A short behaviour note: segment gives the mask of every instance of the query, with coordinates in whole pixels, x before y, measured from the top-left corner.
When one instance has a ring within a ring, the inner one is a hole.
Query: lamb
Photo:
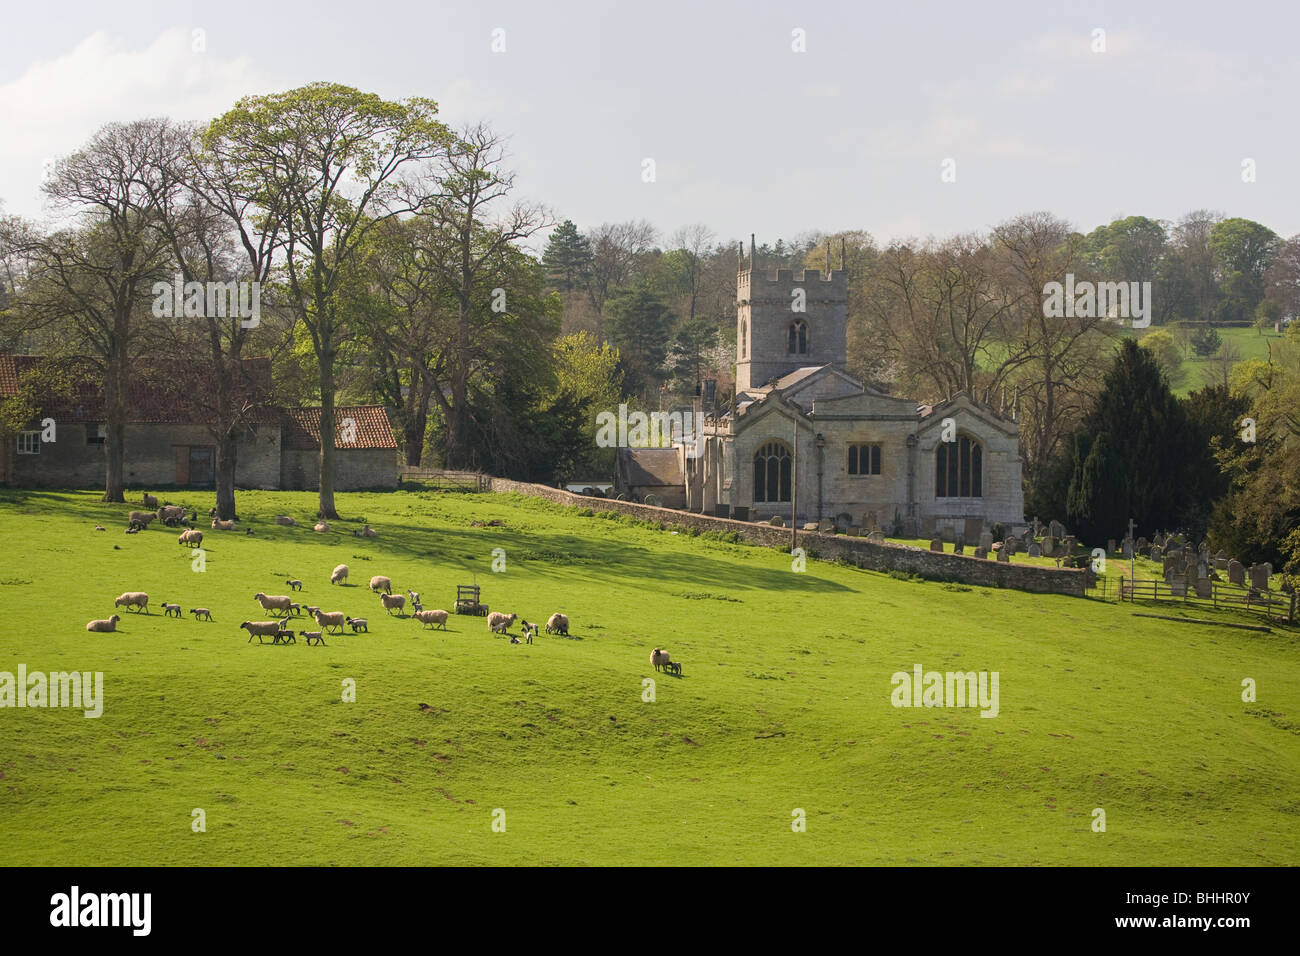
[[[682,666],[680,662],[669,662],[666,666],[669,672],[673,673],[677,676],[680,677],[682,673]]]
[[[296,527],[297,523],[295,519],[289,516],[280,515],[275,518],[275,523],[278,525],[285,526]]]
[[[669,655],[667,651],[656,648],[652,650],[651,661],[656,671],[666,667],[671,663]]]
[[[375,531],[366,524],[362,529],[356,530],[353,531],[354,536],[359,537],[372,538],[377,537],[377,532]]]
[[[521,621],[521,626],[524,633],[525,643],[532,644],[537,631],[537,624],[531,624],[525,619]]]
[[[159,520],[166,524],[171,525],[186,518],[186,509],[182,506],[165,505],[159,508],[156,513]]]
[[[417,610],[413,615],[415,619],[419,621],[427,627],[431,625],[441,626],[445,630],[449,614],[446,610],[436,609],[434,610]]]
[[[152,512],[132,511],[128,514],[129,524],[138,524],[143,528],[148,526],[158,516]]]
[[[182,532],[178,537],[178,543],[183,545],[200,546],[203,538],[203,533],[196,529],[192,529]]]
[[[255,596],[255,600],[259,601],[263,608],[267,610],[281,610],[287,616],[292,602],[289,596],[269,596],[259,591]]]
[[[299,616],[303,606],[298,603],[290,603],[288,607],[288,614]]]
[[[382,604],[389,614],[391,615],[394,608],[401,612],[405,605],[406,599],[403,595],[397,594],[380,594]]]
[[[506,614],[499,612],[491,612],[488,616],[488,623],[491,631],[499,633],[505,633],[517,618],[515,613]]]
[[[284,644],[291,643],[296,643],[295,633],[294,631],[281,628],[275,635],[275,639],[273,643],[280,643]]]
[[[93,620],[88,622],[85,629],[89,632],[114,632],[116,628],[116,623],[122,619],[115,614],[108,619]]]
[[[415,605],[419,605],[421,601],[421,597],[419,592],[415,592],[408,589],[408,595],[412,604]]]
[[[323,636],[321,631],[302,631],[301,634],[308,645],[315,643],[323,645]]]
[[[182,607],[178,604],[165,603],[161,605],[164,609],[164,616],[174,616],[178,618],[182,615]]]
[[[341,564],[334,569],[330,578],[330,584],[332,585],[346,580],[350,571],[346,564]]]
[[[208,513],[209,517],[216,517],[218,512],[215,506],[210,509]]]
[[[289,585],[293,591],[301,591],[303,586],[303,581],[296,579],[287,579],[285,583]]]
[[[156,509],[159,507],[159,502],[157,498],[144,491],[142,494],[142,502],[145,508]]]
[[[248,631],[250,643],[253,636],[258,636],[261,643],[260,638],[266,636],[274,636],[278,634],[281,629],[281,622],[277,621],[253,622],[246,621],[241,623],[240,627]]]
[[[209,621],[213,621],[210,609],[206,608],[193,608],[188,612],[196,616],[196,621],[205,619]]]
[[[124,592],[115,601],[115,607],[123,606],[141,609],[148,613],[148,604],[149,598],[147,593],[143,592]]]
[[[315,620],[322,629],[327,630],[332,627],[341,632],[343,626],[345,621],[345,615],[343,611],[329,612],[324,612],[318,610],[314,616]]]
[[[556,611],[548,620],[546,626],[546,632],[549,634],[554,632],[568,637],[569,621],[567,616]]]
[[[381,589],[387,594],[391,594],[392,590],[391,581],[389,577],[377,575],[370,578],[369,586],[372,592]]]
[[[320,610],[320,606],[315,606],[305,605],[303,608],[308,616],[315,617],[316,613]]]
[[[347,624],[351,626],[353,633],[360,631],[368,632],[368,623],[366,619],[362,618],[358,618],[346,617]]]
[[[233,519],[229,520],[223,520],[216,518],[214,518],[211,525],[213,529],[218,530],[231,531],[235,531],[235,523]]]
[[[99,525],[97,525],[94,530],[97,531],[106,531],[106,530],[103,526]]]
[[[312,526],[314,531],[320,533],[328,532],[330,528],[327,522],[321,521]]]

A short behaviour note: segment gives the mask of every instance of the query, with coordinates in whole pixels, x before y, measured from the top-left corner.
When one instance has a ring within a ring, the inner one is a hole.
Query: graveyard
[[[240,533],[205,532],[203,570],[167,527],[123,535],[125,509],[88,492],[0,490],[0,606],[4,607],[3,658],[35,672],[102,672],[102,714],[54,706],[7,711],[0,732],[0,861],[8,865],[471,864],[1287,865],[1298,859],[1300,631],[1245,609],[1026,593],[812,561],[796,571],[786,550],[512,494],[344,493],[330,533],[312,532],[313,493],[240,492]],[[390,575],[395,593],[420,592],[425,608],[450,608],[460,585],[478,584],[484,604],[535,623],[560,610],[572,621],[568,636],[544,633],[520,646],[476,616],[451,614],[445,630],[424,628],[406,610],[388,614],[365,582]],[[264,618],[254,594],[282,592],[290,578],[304,583],[294,600],[369,619],[367,632],[327,634],[321,646],[251,641],[239,623]],[[893,679],[919,669],[996,676],[997,708],[895,705]],[[1169,564],[1171,580],[1220,578],[1224,588],[1251,591],[1250,571],[1195,550]],[[87,633],[84,622],[113,614],[116,595],[148,591],[151,613],[123,610],[115,633]],[[1009,562],[1055,564],[1067,530],[1047,528]],[[1140,579],[1159,578],[1169,561],[1169,541],[1133,541]],[[162,603],[211,609],[213,621],[163,616]],[[681,677],[651,667],[655,647],[683,664]],[[1120,540],[1101,576],[1129,573]],[[349,583],[330,585],[331,568],[350,565]],[[297,516],[299,527],[276,526],[278,514]],[[1184,623],[1206,619],[1260,630]],[[1152,608],[1176,621],[1134,616]]]

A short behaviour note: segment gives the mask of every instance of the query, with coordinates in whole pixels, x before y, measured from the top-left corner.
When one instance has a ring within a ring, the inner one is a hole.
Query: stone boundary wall
[[[935,578],[944,578],[976,586],[1000,587],[1030,592],[1084,596],[1086,573],[1083,569],[1058,569],[1016,564],[1014,555],[1009,563],[944,552],[940,553],[899,544],[880,544],[836,534],[799,531],[798,545],[821,560],[840,558],[861,568],[885,572],[893,570]],[[491,492],[515,493],[542,498],[562,505],[623,513],[639,519],[703,531],[734,532],[755,545],[788,547],[791,529],[685,512],[626,501],[589,497],[546,486],[493,477],[490,481]]]

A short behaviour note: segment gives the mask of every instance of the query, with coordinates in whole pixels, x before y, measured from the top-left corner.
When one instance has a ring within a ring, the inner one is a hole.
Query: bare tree
[[[591,230],[586,237],[592,249],[592,259],[587,288],[589,299],[597,317],[597,336],[603,336],[603,323],[605,304],[613,292],[628,281],[639,258],[651,250],[657,235],[655,228],[643,219],[619,223],[605,223]]]

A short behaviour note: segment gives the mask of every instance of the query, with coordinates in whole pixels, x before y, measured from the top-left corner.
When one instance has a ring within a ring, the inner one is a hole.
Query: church
[[[759,270],[753,238],[747,265],[741,247],[737,275],[736,394],[730,405],[704,418],[697,440],[675,447],[685,510],[757,520],[778,516],[802,523],[829,518],[838,526],[910,536],[963,535],[969,543],[996,522],[1008,531],[1025,526],[1018,423],[962,393],[931,407],[863,385],[846,371],[848,286],[842,246],[839,269],[831,270],[829,248],[826,271]],[[646,449],[661,456],[666,450]]]

